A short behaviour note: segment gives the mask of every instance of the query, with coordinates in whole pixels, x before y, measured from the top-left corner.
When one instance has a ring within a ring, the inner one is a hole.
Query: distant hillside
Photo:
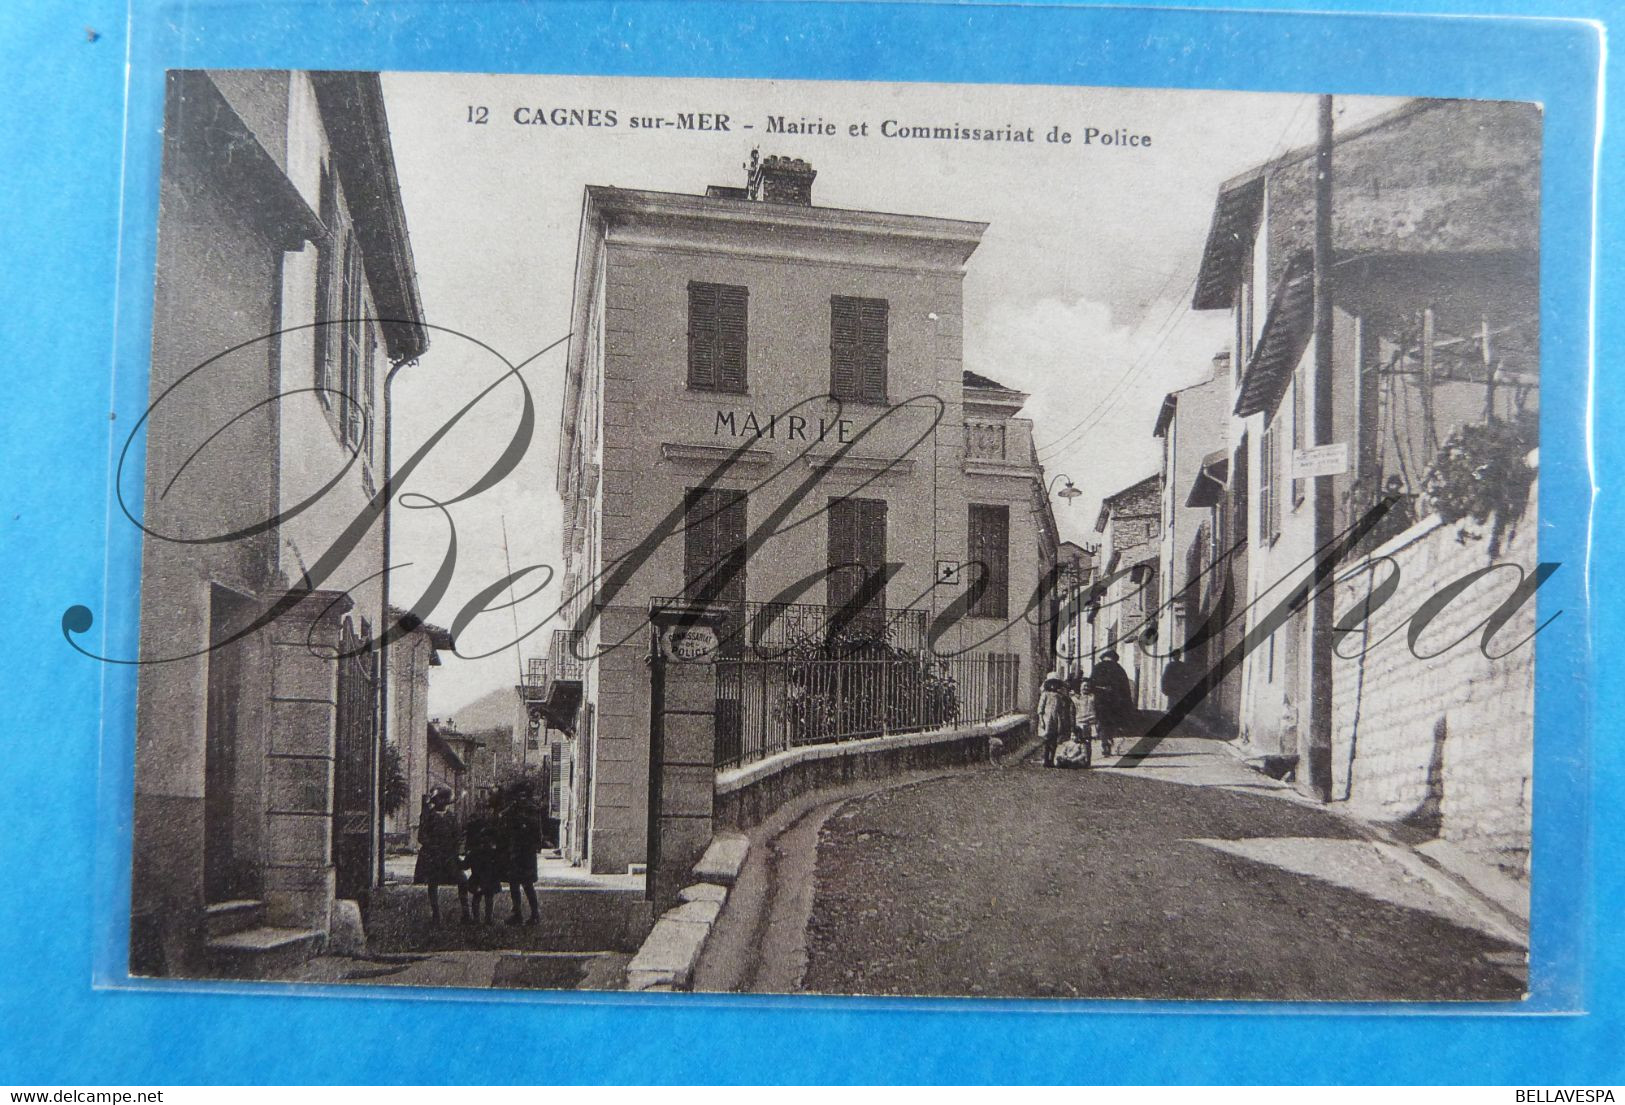
[[[510,687],[499,687],[449,714],[459,729],[465,732],[496,727],[511,727],[516,723],[519,705],[515,691]]]

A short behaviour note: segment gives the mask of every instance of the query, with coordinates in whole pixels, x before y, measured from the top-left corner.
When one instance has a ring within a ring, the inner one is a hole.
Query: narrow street
[[[440,889],[441,921],[432,920],[425,888],[412,882],[414,856],[390,856],[385,884],[374,891],[366,918],[367,942],[363,955],[323,955],[277,976],[285,980],[315,983],[356,982],[414,986],[515,989],[618,989],[624,983],[624,967],[642,936],[643,888],[641,876],[590,875],[548,851],[539,858],[540,876],[537,886],[541,920],[536,926],[507,924],[513,908],[506,888],[496,897],[491,924],[462,922],[456,888]]]
[[[1504,1000],[1522,993],[1522,954],[1515,931],[1400,845],[1372,839],[1359,826],[1250,771],[1209,741],[1174,738],[1130,769],[1098,757],[1093,770],[1047,770],[1035,759],[885,788],[834,807],[816,837],[816,888],[805,930],[801,990],[832,993],[1303,1000]]]

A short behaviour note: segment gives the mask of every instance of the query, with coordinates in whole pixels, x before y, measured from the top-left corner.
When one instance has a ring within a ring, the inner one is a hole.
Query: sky
[[[1315,138],[1314,95],[1020,86],[602,78],[451,74],[385,74],[382,86],[426,321],[436,328],[422,361],[400,372],[392,393],[397,464],[485,389],[492,389],[429,454],[395,513],[392,600],[408,607],[429,587],[455,529],[456,570],[429,620],[447,626],[481,589],[532,565],[561,567],[560,503],[554,485],[565,346],[535,355],[567,335],[583,187],[590,184],[700,194],[708,184],[742,185],[751,149],[811,161],[815,205],[976,220],[990,224],[964,281],[964,366],[1024,392],[1046,475],[1071,477],[1084,495],[1055,505],[1062,538],[1090,542],[1100,498],[1157,470],[1159,451],[1150,430],[1164,394],[1206,378],[1229,330],[1225,312],[1192,312],[1189,302],[1215,199],[1222,181]],[[472,619],[430,682],[430,712],[443,716],[517,677],[523,658],[545,651],[557,586],[525,599],[548,575],[539,566],[516,585],[519,603]],[[519,364],[535,408],[535,430],[515,470],[487,491],[442,508],[432,507],[470,489],[515,438],[524,399],[503,361]],[[879,134],[885,120],[914,125],[1032,129],[1033,143],[899,139]],[[633,128],[633,118],[672,119],[681,111],[729,116],[728,131]],[[520,123],[558,108],[615,112],[616,127]],[[1352,125],[1404,102],[1393,99],[1338,97],[1334,125]],[[836,134],[767,132],[772,117],[834,125]],[[1149,144],[1085,142],[1087,129],[1150,138]],[[1045,141],[1056,126],[1072,135],[1071,143]]]

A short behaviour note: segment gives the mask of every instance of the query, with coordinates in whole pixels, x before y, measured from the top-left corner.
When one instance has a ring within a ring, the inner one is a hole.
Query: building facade
[[[586,657],[576,690],[565,685],[547,723],[574,742],[571,798],[562,834],[573,857],[601,872],[643,863],[647,840],[650,604],[667,597],[721,604],[744,639],[763,605],[816,619],[852,605],[882,634],[901,624],[919,630],[899,647],[923,648],[926,625],[960,598],[962,613],[933,643],[938,654],[1007,659],[1028,697],[1049,662],[1048,585],[1056,541],[1028,423],[1015,417],[1025,396],[963,369],[961,281],[986,225],[962,220],[825,208],[810,201],[815,171],[802,161],[768,157],[742,187],[715,186],[696,196],[589,186],[583,207],[558,475],[566,516],[565,592],[576,636],[555,637],[554,651]]]
[[[389,847],[414,847],[423,798],[429,787],[428,735],[429,731],[428,696],[431,669],[442,664],[438,653],[456,648],[448,630],[422,621],[397,608],[390,611],[402,627],[412,627],[394,641],[388,649],[390,709],[387,714],[388,744],[393,749],[405,783],[402,805],[385,813],[385,831]]]
[[[1134,686],[1137,704],[1143,709],[1157,709],[1163,704],[1159,682],[1166,652],[1160,642],[1159,613],[1163,606],[1160,567],[1163,501],[1160,474],[1152,474],[1105,498],[1096,519],[1096,532],[1103,535],[1101,554],[1104,558],[1092,611],[1096,654],[1113,648]]]
[[[1159,574],[1164,582],[1162,600],[1157,612],[1158,640],[1167,656],[1178,650],[1188,662],[1205,672],[1222,656],[1229,639],[1208,616],[1222,605],[1224,575],[1211,569],[1220,559],[1223,528],[1203,494],[1192,495],[1227,460],[1224,449],[1231,396],[1229,354],[1216,356],[1209,378],[1166,395],[1152,430],[1162,444]],[[1209,686],[1202,717],[1233,723],[1234,687],[1221,687],[1222,680]],[[1238,674],[1227,681],[1239,684]]]
[[[377,575],[384,562],[376,523],[349,550],[332,551],[348,525],[366,513],[381,480],[381,385],[387,367],[421,355],[427,343],[376,74],[257,72],[172,72],[166,102],[146,462],[136,763],[131,958],[135,974],[253,973],[257,954],[319,947],[340,900],[363,900],[377,877],[382,847],[377,781],[379,674],[371,641],[387,624]],[[284,599],[325,559],[332,567],[300,602]]]
[[[1096,578],[1098,547],[1063,540],[1058,544],[1056,563],[1056,637],[1054,647],[1057,668],[1065,678],[1080,686],[1091,670],[1094,656],[1093,627],[1088,617],[1090,594]]]
[[[1454,432],[1474,425],[1532,426],[1538,409],[1538,283],[1540,111],[1537,105],[1470,101],[1415,101],[1391,113],[1336,135],[1333,148],[1331,312],[1333,444],[1344,450],[1345,464],[1331,479],[1337,534],[1386,494],[1398,502],[1366,547],[1394,536],[1425,513],[1426,477]],[[1248,631],[1284,599],[1312,562],[1315,546],[1311,480],[1293,477],[1294,456],[1314,442],[1313,242],[1315,151],[1306,148],[1257,167],[1220,187],[1192,306],[1230,312],[1234,326],[1228,440],[1211,447],[1228,449],[1229,510],[1234,519],[1232,574],[1246,577]],[[1329,796],[1332,782],[1331,747],[1311,740],[1309,653],[1313,632],[1311,605],[1303,602],[1243,663],[1239,710],[1240,734],[1255,756],[1279,762],[1306,789]]]

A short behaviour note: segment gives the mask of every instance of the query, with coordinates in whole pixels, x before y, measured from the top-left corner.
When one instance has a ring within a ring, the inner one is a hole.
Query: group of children
[[[493,921],[493,901],[507,881],[513,909],[506,924],[539,924],[538,900],[535,886],[538,876],[537,855],[542,845],[542,820],[530,782],[522,780],[492,790],[487,808],[470,817],[466,826],[459,826],[450,788],[439,784],[425,796],[417,837],[420,845],[413,882],[427,886],[433,922],[441,921],[437,890],[443,885],[457,885],[463,923],[477,921],[483,904],[483,921],[488,924]],[[521,890],[530,913],[525,919],[521,904]]]

